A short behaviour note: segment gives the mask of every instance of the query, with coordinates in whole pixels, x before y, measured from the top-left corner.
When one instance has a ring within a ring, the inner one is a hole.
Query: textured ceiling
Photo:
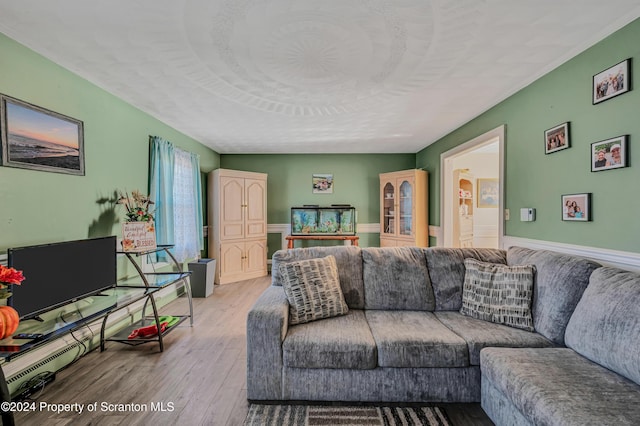
[[[0,31],[220,153],[356,153],[417,152],[639,16],[639,0],[458,0],[454,1],[434,0],[118,0],[103,1],[71,0],[0,0]]]

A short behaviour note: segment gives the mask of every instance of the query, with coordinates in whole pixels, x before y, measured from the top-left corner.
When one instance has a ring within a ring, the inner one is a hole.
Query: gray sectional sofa
[[[484,409],[497,424],[585,424],[585,417],[614,411],[617,419],[640,422],[640,276],[599,265],[584,259],[552,252],[514,247],[507,250],[397,247],[393,248],[364,248],[340,246],[297,249],[275,252],[272,264],[272,282],[250,310],[247,321],[247,394],[249,400],[256,401],[472,402],[481,401]],[[515,265],[536,265],[532,310],[535,333],[460,315],[466,257],[492,263]],[[289,305],[282,284],[280,265],[303,259],[321,258],[330,255],[335,256],[341,289],[350,311],[346,315],[289,326]]]

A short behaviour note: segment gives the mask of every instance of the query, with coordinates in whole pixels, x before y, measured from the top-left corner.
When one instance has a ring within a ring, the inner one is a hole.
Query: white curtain
[[[197,161],[193,161],[195,154],[175,148],[174,176],[173,193],[174,209],[173,213],[174,223],[174,245],[173,254],[179,262],[199,257],[202,246],[202,227],[201,223],[202,211],[197,207],[201,205],[199,194],[200,182],[196,182],[199,178],[199,167],[197,167]]]

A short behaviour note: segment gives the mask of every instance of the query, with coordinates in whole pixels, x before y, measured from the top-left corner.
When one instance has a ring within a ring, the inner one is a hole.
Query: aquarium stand
[[[289,235],[285,237],[288,242],[288,249],[294,249],[294,240],[343,240],[345,245],[351,245],[358,246],[359,236],[349,235]]]

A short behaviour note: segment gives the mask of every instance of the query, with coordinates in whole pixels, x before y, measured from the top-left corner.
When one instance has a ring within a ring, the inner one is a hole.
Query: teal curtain
[[[150,170],[149,183],[150,187],[149,192],[151,200],[155,203],[155,213],[156,235],[157,244],[174,244],[174,215],[173,210],[174,206],[173,199],[174,165],[175,160],[174,147],[172,143],[156,136],[150,136]]]
[[[198,238],[199,249],[201,252],[204,248],[203,217],[202,183],[201,181],[200,164],[200,155],[191,152],[191,157],[193,180],[195,184],[195,206],[197,214],[196,217],[196,226]]]

